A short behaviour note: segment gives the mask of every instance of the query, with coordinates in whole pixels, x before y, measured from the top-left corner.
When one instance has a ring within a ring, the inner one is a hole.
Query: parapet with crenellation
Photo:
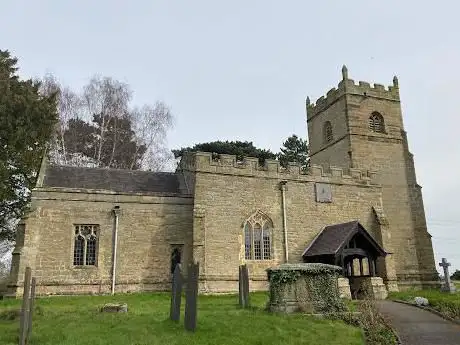
[[[311,103],[308,97],[306,102],[307,118],[309,119],[328,108],[331,105],[343,96],[347,94],[361,96],[364,98],[369,97],[378,98],[396,101],[400,102],[399,87],[398,80],[396,76],[393,79],[393,85],[386,87],[384,85],[375,83],[372,85],[369,83],[364,81],[360,81],[356,84],[354,80],[348,78],[348,72],[345,65],[342,70],[342,79],[336,88],[335,87],[329,90],[325,96],[321,96],[315,103]]]
[[[283,180],[310,181],[325,181],[339,183],[374,185],[378,185],[378,177],[376,172],[351,168],[346,170],[338,167],[331,167],[327,170],[320,166],[313,165],[305,172],[295,163],[289,163],[287,168],[281,166],[279,160],[266,159],[263,165],[259,165],[259,159],[254,157],[247,157],[240,161],[235,155],[219,154],[219,155],[207,152],[189,152],[184,154],[179,165],[180,169],[186,171],[239,176],[266,178],[270,178]]]

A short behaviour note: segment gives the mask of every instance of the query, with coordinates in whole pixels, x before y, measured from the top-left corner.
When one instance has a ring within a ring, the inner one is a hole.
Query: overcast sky
[[[176,119],[175,128],[168,137],[169,147],[174,148],[216,139],[251,140],[255,145],[277,151],[285,138],[294,133],[306,137],[304,102],[306,95],[315,100],[337,84],[341,77],[340,70],[343,63],[348,66],[350,78],[390,85],[394,74],[399,77],[404,120],[411,150],[415,156],[418,182],[422,185],[429,230],[433,237],[437,263],[442,256],[451,261],[454,268],[460,269],[460,210],[458,201],[460,194],[460,143],[457,136],[460,113],[457,101],[460,83],[460,1],[352,1],[288,1],[251,0],[213,1],[134,0],[130,1],[109,0],[49,1],[2,0],[0,8],[0,49],[8,49],[18,57],[22,77],[39,77],[51,72],[62,82],[78,90],[95,74],[110,76],[130,84],[135,94],[134,102],[139,105],[161,99],[170,105]]]

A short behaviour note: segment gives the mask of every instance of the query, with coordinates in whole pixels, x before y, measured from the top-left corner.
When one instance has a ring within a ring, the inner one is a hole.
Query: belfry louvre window
[[[273,224],[270,218],[260,211],[259,210],[245,221],[244,226],[245,252],[245,260],[272,260],[272,240]]]
[[[377,112],[373,112],[369,118],[369,129],[374,132],[381,133],[385,133],[385,127],[384,120],[383,116],[379,113]]]
[[[99,225],[75,225],[74,230],[74,248],[73,265],[78,266],[95,266],[97,261],[97,243],[99,231]]]
[[[333,135],[331,122],[330,121],[326,121],[324,124],[323,130],[324,142],[327,143],[331,142],[333,139]]]

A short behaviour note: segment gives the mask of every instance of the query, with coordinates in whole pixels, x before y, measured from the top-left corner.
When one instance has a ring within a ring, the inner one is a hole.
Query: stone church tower
[[[392,229],[389,251],[393,252],[394,263],[396,268],[398,284],[415,286],[437,280],[431,237],[427,229],[421,190],[421,186],[417,184],[414,165],[413,156],[408,147],[408,142],[403,123],[397,76],[393,80],[393,85],[386,89],[383,85],[377,84],[372,85],[361,81],[356,85],[348,76],[347,67],[342,67],[342,79],[336,88],[332,88],[325,97],[320,97],[314,105],[307,99],[307,119],[311,161],[311,165],[322,165],[325,170],[332,166],[377,171],[382,185],[382,204]]]

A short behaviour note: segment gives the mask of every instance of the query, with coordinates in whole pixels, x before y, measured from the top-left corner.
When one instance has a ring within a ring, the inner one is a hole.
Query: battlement
[[[311,166],[308,172],[304,173],[296,163],[290,163],[287,168],[281,167],[279,160],[266,159],[264,165],[260,165],[258,158],[252,157],[248,157],[241,161],[237,160],[237,156],[222,154],[218,155],[207,152],[190,152],[184,154],[180,162],[179,169],[187,171],[242,176],[251,176],[263,178],[285,179],[285,180],[333,182],[347,184],[357,184],[378,185],[376,171],[365,171],[357,169],[349,169],[345,172],[343,168],[331,167],[328,172],[321,166]]]
[[[365,97],[371,97],[387,99],[400,102],[398,78],[395,76],[393,79],[393,85],[386,87],[382,84],[374,83],[372,86],[370,83],[363,81],[359,81],[357,83],[352,79],[348,79],[348,71],[345,65],[342,69],[342,79],[336,88],[332,88],[327,92],[326,96],[322,96],[317,99],[316,103],[311,103],[308,97],[306,102],[307,118],[309,119],[322,111],[326,109],[340,98],[347,94]]]

